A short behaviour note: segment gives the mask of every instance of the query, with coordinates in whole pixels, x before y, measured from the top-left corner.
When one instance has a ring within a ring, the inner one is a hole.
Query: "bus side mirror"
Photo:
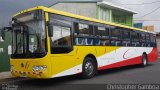
[[[5,38],[5,31],[11,31],[12,29],[12,27],[4,27],[1,31],[1,36],[4,41]]]
[[[4,27],[2,31],[12,31],[13,30],[12,27]]]
[[[53,26],[49,21],[48,23],[48,33],[49,37],[53,37]]]

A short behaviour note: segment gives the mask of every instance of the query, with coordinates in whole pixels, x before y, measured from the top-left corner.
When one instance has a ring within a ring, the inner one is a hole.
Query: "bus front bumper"
[[[50,73],[51,69],[51,67],[50,63],[47,59],[41,58],[43,59],[33,59],[35,60],[31,59],[18,59],[20,60],[16,59],[11,59],[10,62],[10,66],[11,64],[10,70],[13,76],[20,77],[33,78],[37,78],[46,79],[51,77]]]
[[[20,71],[14,70],[16,71],[11,71],[12,75],[18,77],[32,78],[42,78],[40,79],[47,78],[45,79],[49,78],[46,74],[48,73],[40,72],[28,72],[24,71],[26,72],[22,71]]]

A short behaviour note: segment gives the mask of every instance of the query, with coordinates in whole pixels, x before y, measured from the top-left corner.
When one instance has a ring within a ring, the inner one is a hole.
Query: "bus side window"
[[[100,41],[100,45],[103,46],[109,46],[110,45],[110,41],[106,39],[101,39]]]
[[[95,41],[95,45],[98,45],[96,46],[100,45],[100,39],[96,38]]]
[[[156,47],[157,46],[156,43],[156,36],[154,34],[150,34],[151,46],[152,47]]]
[[[146,36],[144,32],[141,32],[140,36],[141,46],[142,47],[146,47]]]
[[[122,33],[122,46],[127,46],[125,47],[130,46],[130,42],[131,44],[130,39],[130,31],[126,30],[123,30]]]
[[[122,41],[122,46],[126,46],[126,47],[130,46],[130,41]]]
[[[88,45],[93,45],[93,39],[91,38],[85,38],[85,44]]]
[[[150,34],[148,33],[146,33],[146,45],[147,47],[151,47]]]
[[[121,38],[121,34],[120,29],[119,29],[115,27],[111,27],[111,38],[114,39],[120,39]]]
[[[110,44],[110,40],[106,39],[104,39],[96,38],[95,41],[95,45],[100,46],[109,46]]]
[[[74,34],[75,38],[74,40],[76,45],[93,45],[94,44],[94,40],[91,38],[89,38],[94,36],[93,26],[91,25],[86,24],[82,23],[79,23],[75,22],[74,25],[74,32],[75,30]]]
[[[78,45],[93,45],[93,41],[94,42],[92,38],[86,38],[80,37],[76,37],[75,40],[75,44]]]
[[[96,34],[95,32],[96,36],[101,37],[105,37],[103,38],[107,37],[106,33],[107,34],[106,32],[106,28],[104,27],[103,27],[97,26],[99,27],[95,26],[95,30]]]
[[[131,46],[134,47],[140,47],[140,42],[138,41],[132,41]]]
[[[71,37],[70,39],[71,32],[69,27],[65,27],[59,26],[54,25],[53,28],[53,37],[51,37],[53,47],[54,46],[63,46],[68,45],[66,46],[71,46]]]
[[[76,37],[75,40],[75,44],[78,45],[84,45],[85,43],[85,38],[80,38]]]
[[[72,46],[71,42],[72,44],[71,35],[71,28],[69,27],[58,25],[53,25],[53,29],[52,27],[53,31],[53,37],[51,37],[51,53],[53,54],[66,53],[70,53],[68,52],[72,51]]]
[[[131,43],[132,41],[131,46],[134,47],[140,47],[141,46],[139,40],[140,35],[139,32],[132,31],[131,34]]]
[[[89,36],[89,25],[80,23],[78,25],[79,35],[84,36]]]
[[[105,46],[109,46],[110,45],[109,34],[109,27],[110,26],[106,27],[102,24],[98,26],[94,26],[96,39],[95,40],[95,45]]]
[[[121,41],[119,40],[111,40],[111,46],[121,46]]]
[[[111,46],[121,46],[121,31],[122,29],[118,27],[115,27],[111,26],[110,30],[111,34],[110,38],[111,36]]]

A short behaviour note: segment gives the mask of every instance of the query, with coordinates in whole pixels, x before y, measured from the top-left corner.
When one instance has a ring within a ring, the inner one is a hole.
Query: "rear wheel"
[[[96,74],[97,70],[96,62],[94,61],[95,60],[89,57],[86,57],[83,63],[82,68],[82,77],[85,78],[91,78]]]
[[[143,54],[142,57],[142,64],[140,64],[144,67],[146,67],[148,64],[148,59],[146,54]]]

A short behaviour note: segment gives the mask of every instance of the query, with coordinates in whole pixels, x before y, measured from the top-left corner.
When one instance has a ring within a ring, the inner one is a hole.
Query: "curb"
[[[13,75],[9,72],[1,72],[0,75],[0,80],[7,79],[15,78],[16,77],[12,76]]]

